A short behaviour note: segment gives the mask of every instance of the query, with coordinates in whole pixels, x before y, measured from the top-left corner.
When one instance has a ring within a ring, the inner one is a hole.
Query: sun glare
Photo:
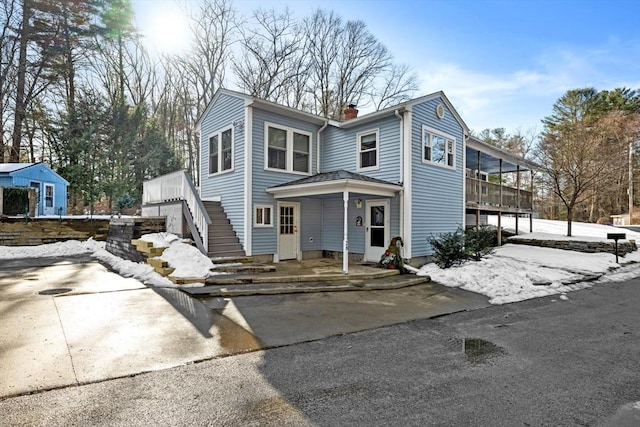
[[[146,26],[141,31],[148,47],[156,52],[170,54],[178,53],[188,48],[190,37],[190,32],[187,20],[182,11],[174,7],[162,7],[152,11]]]

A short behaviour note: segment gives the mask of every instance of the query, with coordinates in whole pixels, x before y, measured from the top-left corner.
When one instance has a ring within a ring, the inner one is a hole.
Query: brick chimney
[[[358,113],[358,109],[357,109],[355,104],[349,104],[347,108],[344,111],[344,120],[350,120],[356,118],[357,118]]]

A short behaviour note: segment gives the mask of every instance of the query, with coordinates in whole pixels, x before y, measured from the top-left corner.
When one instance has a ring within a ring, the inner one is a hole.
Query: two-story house
[[[184,210],[200,232],[202,249],[211,255],[245,255],[266,262],[339,255],[343,257],[343,271],[348,272],[348,261],[378,262],[393,237],[400,236],[404,242],[403,256],[418,262],[432,253],[427,237],[453,231],[465,225],[467,205],[465,199],[468,167],[466,159],[469,129],[443,92],[438,92],[361,116],[353,105],[345,109],[345,121],[335,121],[226,89],[219,89],[196,125],[200,134],[200,199],[186,204]],[[178,174],[160,184],[152,182],[145,184],[145,203],[147,207],[168,197],[151,197],[146,194],[158,193],[158,185],[174,189],[168,192],[174,195],[185,192],[184,177]],[[159,207],[151,214],[164,214]]]

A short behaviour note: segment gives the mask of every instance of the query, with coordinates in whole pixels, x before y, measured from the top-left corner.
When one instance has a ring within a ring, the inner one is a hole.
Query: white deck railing
[[[171,201],[184,200],[190,211],[196,227],[198,229],[204,248],[208,248],[208,226],[211,222],[210,218],[202,202],[194,185],[185,170],[181,170],[158,177],[143,183],[143,204],[153,204]]]

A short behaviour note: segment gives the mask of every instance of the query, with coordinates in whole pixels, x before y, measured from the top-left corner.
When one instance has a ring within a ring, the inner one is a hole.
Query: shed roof
[[[32,166],[35,163],[0,163],[0,173],[9,173]]]

